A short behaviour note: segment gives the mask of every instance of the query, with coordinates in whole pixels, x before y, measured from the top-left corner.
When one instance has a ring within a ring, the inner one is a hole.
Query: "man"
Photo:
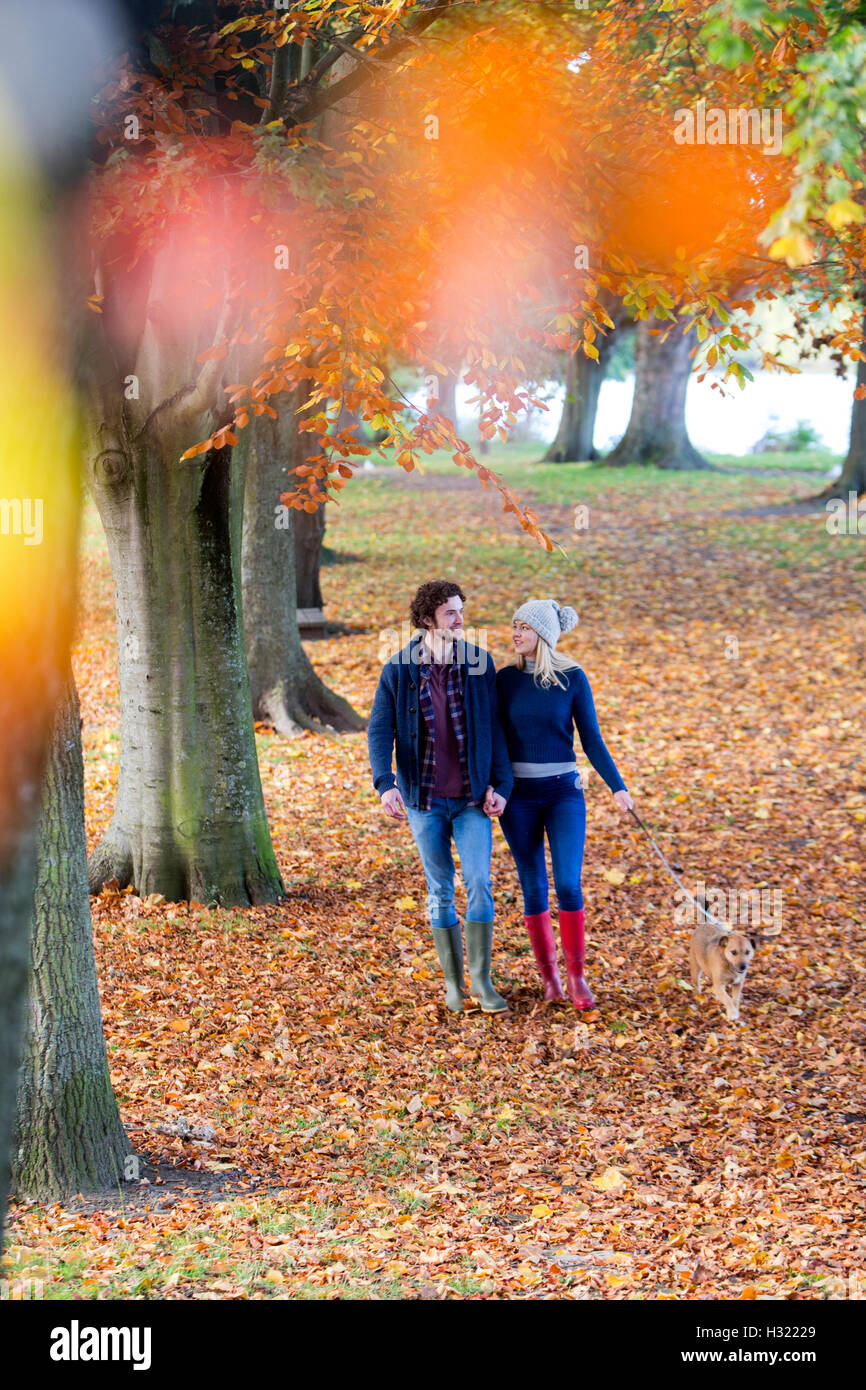
[[[504,1012],[508,1003],[494,990],[490,977],[494,907],[490,884],[491,817],[501,815],[514,780],[498,715],[494,664],[486,651],[462,640],[464,594],[456,583],[436,579],[420,586],[409,609],[413,627],[421,630],[382,670],[368,726],[368,744],[373,781],[387,815],[396,820],[407,820],[420,853],[428,889],[428,904],[433,938],[446,983],[445,1007],[460,1014],[465,1005],[463,941],[454,903],[454,865],[450,841],[456,842],[467,892],[466,951],[472,994],[486,1013]],[[396,779],[391,767],[396,746]]]

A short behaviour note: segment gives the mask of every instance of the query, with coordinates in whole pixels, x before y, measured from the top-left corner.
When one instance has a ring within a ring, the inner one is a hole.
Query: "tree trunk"
[[[439,379],[439,397],[435,409],[457,425],[457,415],[456,394],[458,375],[449,373]]]
[[[665,341],[650,335],[651,321],[640,321],[637,326],[635,357],[635,390],[630,420],[625,435],[605,460],[606,465],[650,464],[669,469],[712,469],[712,465],[699,454],[688,438],[685,420],[686,395],[691,369],[690,353],[694,340],[693,332],[684,335],[676,325]]]
[[[851,491],[860,494],[866,492],[866,398],[860,400],[855,397],[852,403],[852,409],[848,452],[844,461],[841,474],[821,496],[846,499]],[[866,361],[860,359],[857,365],[856,387],[866,389]],[[866,320],[864,320],[864,337],[866,337]]]
[[[292,508],[293,545],[296,586],[296,609],[322,609],[324,605],[320,583],[320,573],[326,524],[325,506],[321,505],[313,512]],[[319,437],[316,433],[299,429],[299,424],[306,416],[295,414],[306,398],[306,389],[303,385],[290,392],[288,404],[277,410],[280,417],[278,434],[280,452],[273,461],[278,467],[278,472],[271,475],[279,489],[274,495],[274,503],[278,503],[280,492],[292,489],[292,479],[282,477],[284,469],[291,470],[306,463],[309,458],[320,451]],[[274,435],[264,435],[264,439],[273,440]]]
[[[435,374],[437,395],[431,402],[433,412],[444,415],[457,426],[457,417],[456,393],[460,370],[460,363],[448,362],[448,366],[454,369],[442,374],[429,372],[431,376]],[[446,364],[444,356],[442,360]]]
[[[139,433],[99,455],[91,470],[92,485],[108,541],[116,594],[121,708],[121,762],[117,801],[111,824],[91,858],[89,878],[93,893],[113,878],[144,896],[157,891],[168,899],[241,906],[277,901],[284,893],[267,826],[257,761],[240,608],[240,548],[244,481],[242,463],[225,448],[180,463],[182,451],[207,428],[200,422],[176,429],[169,409],[156,410]]]
[[[0,158],[0,298],[7,328],[0,346],[0,419],[4,420],[0,460],[0,494],[3,522],[0,538],[0,934],[0,1254],[9,1188],[10,1153],[15,1125],[16,1086],[26,1007],[41,779],[55,710],[62,690],[74,620],[80,499],[79,440],[64,356],[68,344],[55,294],[58,279],[74,280],[64,256],[70,237],[58,214],[51,228],[47,214],[56,214],[33,167],[33,152],[24,153],[14,120],[6,125],[7,142]],[[50,72],[61,79],[60,52],[67,31],[53,20],[48,33],[22,27],[22,9],[4,36],[5,58],[11,69],[44,40],[43,61],[52,54]],[[70,118],[67,132],[71,149],[84,124]]]
[[[565,396],[562,414],[557,434],[543,458],[546,462],[571,462],[595,460],[599,456],[593,445],[593,440],[600,392],[613,348],[613,334],[595,339],[599,354],[598,363],[586,357],[581,349],[566,356]]]
[[[330,691],[315,673],[302,644],[297,624],[294,518],[303,514],[279,507],[280,495],[289,489],[287,428],[288,412],[282,411],[276,421],[264,416],[248,426],[250,457],[247,473],[244,512],[242,560],[244,627],[254,717],[272,726],[278,733],[291,736],[308,729],[322,732],[325,726],[342,731],[363,729],[364,722],[344,699]]]
[[[18,1082],[18,1129],[13,1154],[13,1189],[17,1196],[48,1202],[75,1193],[119,1185],[131,1147],[122,1126],[109,1075],[93,949],[87,875],[82,752],[77,692],[70,676],[67,692],[57,714],[43,783],[34,920],[31,942],[32,972],[29,999],[29,1025]]]
[[[323,610],[323,600],[320,583],[321,555],[326,526],[325,509],[323,505],[314,512],[293,510],[293,529],[296,560],[296,608]]]

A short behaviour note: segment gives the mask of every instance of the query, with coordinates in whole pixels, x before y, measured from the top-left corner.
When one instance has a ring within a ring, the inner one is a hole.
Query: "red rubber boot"
[[[585,948],[585,913],[583,909],[576,911],[567,911],[560,909],[559,916],[560,934],[566,963],[569,994],[573,1005],[578,1010],[587,1010],[595,1007],[596,1002],[584,978]]]
[[[548,1002],[565,999],[557,965],[556,944],[549,910],[540,913],[523,916],[532,947],[544,984],[544,1001]]]

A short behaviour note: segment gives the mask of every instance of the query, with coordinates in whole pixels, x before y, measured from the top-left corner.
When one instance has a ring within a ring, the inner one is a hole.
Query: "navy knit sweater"
[[[558,676],[567,683],[565,688],[553,685],[546,689],[535,682],[531,672],[519,670],[516,666],[505,666],[497,672],[497,688],[500,718],[512,762],[563,763],[574,757],[573,730],[576,725],[582,747],[591,764],[612,791],[625,790],[625,785],[603,740],[598,723],[589,681],[580,667],[557,672]]]

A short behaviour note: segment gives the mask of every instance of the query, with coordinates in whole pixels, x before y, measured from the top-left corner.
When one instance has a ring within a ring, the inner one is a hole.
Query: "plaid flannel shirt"
[[[431,664],[422,659],[419,672],[419,686],[420,704],[427,730],[420,780],[419,810],[431,810],[435,778],[435,729],[433,703],[430,687]],[[463,794],[468,800],[468,805],[477,805],[472,796],[468,767],[465,714],[462,690],[460,665],[453,659],[449,665],[446,680],[446,691],[448,708],[457,742],[463,786]]]

